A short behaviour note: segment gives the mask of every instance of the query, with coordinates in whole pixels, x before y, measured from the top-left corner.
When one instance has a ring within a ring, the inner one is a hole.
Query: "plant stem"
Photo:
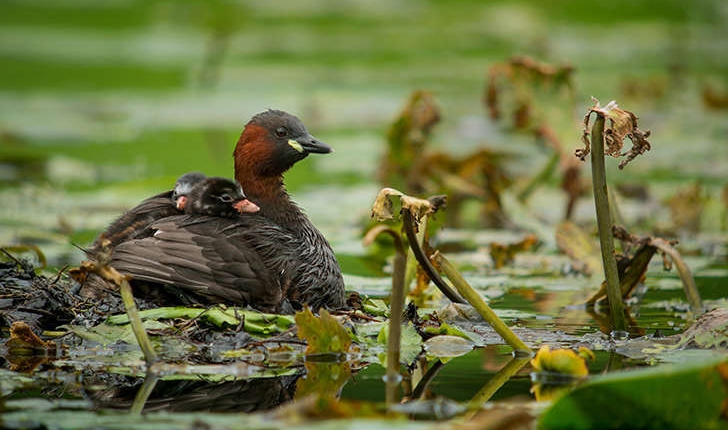
[[[153,347],[146,333],[144,328],[136,306],[131,288],[127,280],[123,279],[119,286],[122,299],[125,306],[131,327],[133,332],[144,355],[146,361],[148,365],[156,361],[157,357]]]
[[[514,333],[510,329],[494,312],[487,304],[483,298],[476,290],[472,288],[462,276],[448,260],[437,251],[432,257],[435,263],[451,281],[460,294],[465,298],[504,340],[518,353],[526,353],[530,357],[532,353],[529,347]]]
[[[129,412],[132,414],[137,415],[141,414],[146,403],[146,402],[153,391],[159,379],[159,377],[156,373],[148,373],[142,385],[139,389],[136,394]]]
[[[655,247],[670,257],[675,265],[682,281],[685,294],[695,318],[703,313],[703,306],[702,301],[690,269],[684,261],[678,251],[664,239],[660,238],[652,238],[651,245]]]
[[[480,409],[495,393],[499,389],[514,375],[530,361],[530,358],[526,357],[513,357],[510,361],[493,376],[473,397],[468,404],[474,409]]]
[[[412,214],[407,210],[402,210],[402,216],[403,226],[411,249],[417,261],[433,282],[449,300],[455,303],[466,303],[441,277],[432,265],[422,249],[418,240],[414,227],[415,223]]]
[[[603,114],[598,113],[592,126],[591,133],[592,148],[591,152],[592,176],[597,222],[603,264],[606,281],[606,289],[611,312],[613,330],[620,331],[626,331],[626,321],[619,280],[618,270],[614,253],[614,246],[606,178],[604,155],[604,135],[605,119]]]
[[[387,351],[385,380],[385,400],[387,405],[399,402],[399,391],[402,378],[400,371],[400,350],[402,315],[404,310],[406,265],[407,257],[403,241],[399,233],[386,226],[380,225],[373,228],[365,235],[364,244],[371,243],[377,235],[384,233],[388,234],[394,239],[395,254],[392,278],[392,290],[390,298],[390,315],[387,340]]]
[[[120,292],[132,330],[144,355],[148,367],[158,359],[152,345],[145,331],[135,303],[131,287],[127,279],[112,267],[103,261],[99,263],[87,260],[82,262],[79,269],[88,273],[95,273],[105,280],[113,283],[119,287]]]

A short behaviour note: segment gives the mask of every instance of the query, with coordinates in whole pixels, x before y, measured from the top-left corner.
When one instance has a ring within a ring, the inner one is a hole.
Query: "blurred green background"
[[[252,1],[192,1],[90,0],[5,1],[0,16],[0,245],[31,243],[42,247],[52,265],[77,264],[83,254],[70,244],[87,245],[111,219],[146,196],[170,188],[177,176],[191,170],[232,177],[232,150],[243,125],[253,114],[268,108],[284,109],[301,117],[312,133],[337,149],[333,155],[312,157],[296,166],[286,177],[289,190],[329,238],[339,256],[363,254],[359,239],[361,224],[379,187],[373,177],[384,149],[386,128],[414,89],[432,90],[444,116],[433,138],[437,147],[460,154],[484,144],[522,154],[510,166],[517,174],[545,162],[547,154],[533,150],[532,137],[511,134],[507,127],[489,120],[481,101],[489,66],[518,54],[555,64],[574,65],[577,108],[564,116],[571,119],[553,125],[562,136],[573,136],[573,147],[579,146],[581,119],[593,95],[605,103],[612,99],[639,115],[641,128],[653,130],[653,150],[619,174],[630,180],[651,183],[660,199],[698,180],[715,199],[728,179],[728,123],[725,111],[706,102],[705,94],[726,94],[728,79],[728,3],[720,0],[643,2],[628,0],[602,2],[361,0],[274,2]],[[562,207],[548,208],[559,183],[555,177],[551,189],[531,203],[556,222]]]

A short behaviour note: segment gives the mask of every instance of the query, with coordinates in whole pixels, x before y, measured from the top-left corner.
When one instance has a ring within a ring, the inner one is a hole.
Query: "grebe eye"
[[[220,201],[221,201],[224,203],[229,203],[233,201],[234,200],[233,197],[226,193],[224,193],[218,197]]]
[[[284,127],[280,126],[282,127],[278,127],[275,131],[276,136],[280,138],[286,137],[288,134],[288,130]]]

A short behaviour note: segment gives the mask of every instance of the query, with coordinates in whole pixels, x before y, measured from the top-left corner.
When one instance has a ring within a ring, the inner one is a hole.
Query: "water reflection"
[[[269,410],[293,400],[301,374],[294,375],[226,381],[222,382],[199,380],[158,380],[154,377],[144,380],[134,381],[131,386],[107,388],[99,391],[90,391],[89,395],[97,409],[125,409],[134,412],[168,411],[173,412],[194,412],[198,411],[215,412],[252,412]]]

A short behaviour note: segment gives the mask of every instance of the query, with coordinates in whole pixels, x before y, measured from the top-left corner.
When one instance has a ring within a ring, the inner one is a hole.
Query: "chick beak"
[[[260,210],[259,206],[246,199],[242,199],[234,203],[233,206],[239,213],[254,213]]]
[[[181,196],[177,198],[176,202],[176,206],[178,210],[183,211],[187,201],[187,197],[185,196]]]

